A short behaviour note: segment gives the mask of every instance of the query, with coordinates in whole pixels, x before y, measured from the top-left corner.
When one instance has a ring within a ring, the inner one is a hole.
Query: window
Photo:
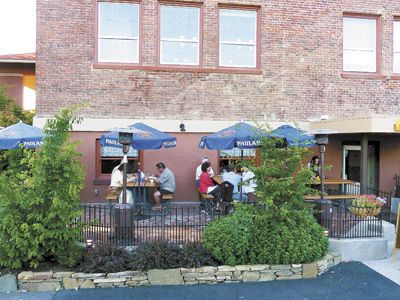
[[[189,7],[169,5],[161,5],[160,8],[160,64],[166,64],[189,65],[199,65],[199,28],[200,8],[196,7]]]
[[[219,151],[219,170],[214,170],[217,172],[219,171],[220,173],[227,169],[230,164],[236,165],[240,165],[240,161],[243,159],[243,161],[248,162],[252,162],[256,167],[258,164],[259,159],[259,154],[258,149],[244,149],[243,152],[243,157],[241,155],[241,149],[235,148],[231,150],[223,150]]]
[[[96,173],[98,177],[110,176],[114,168],[120,164],[122,159],[123,155],[122,149],[100,145],[99,140],[97,140],[96,143],[97,152]],[[140,152],[130,147],[128,154],[128,173],[133,173],[137,172],[139,166],[140,156]]]
[[[98,61],[103,62],[138,63],[139,61],[139,4],[131,3],[99,2],[98,5],[99,14],[98,19]]]
[[[343,22],[343,71],[369,72],[377,72],[377,17],[344,17]]]
[[[253,10],[224,9],[220,9],[220,23],[219,33],[220,39],[219,44],[219,65],[227,67],[247,67],[254,68],[256,67],[257,47],[257,11]]]
[[[393,66],[394,64],[393,71],[395,73],[400,74],[400,20],[396,19],[394,23],[394,30],[393,34],[394,44],[394,57]]]

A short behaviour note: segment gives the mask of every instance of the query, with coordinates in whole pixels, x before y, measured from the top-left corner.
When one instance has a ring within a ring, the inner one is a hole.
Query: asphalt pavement
[[[304,300],[325,299],[344,300],[348,299],[355,300],[400,299],[400,286],[361,263],[354,262],[340,264],[321,276],[315,279],[292,280],[257,283],[238,283],[211,285],[179,286],[158,286],[134,288],[90,289],[75,291],[68,291],[33,293],[22,293],[0,294],[0,300],[88,300],[92,299],[101,300],[117,300],[130,299],[151,300],[155,299],[172,300],[188,299],[193,300],[235,299],[242,300],[276,299],[283,300],[289,299],[294,300],[300,299]]]

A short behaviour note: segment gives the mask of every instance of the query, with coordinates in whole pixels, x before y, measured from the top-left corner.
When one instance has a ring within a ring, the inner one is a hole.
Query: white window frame
[[[160,31],[159,38],[159,45],[160,51],[159,55],[160,59],[160,64],[165,65],[180,65],[199,66],[200,62],[200,34],[201,8],[197,6],[181,5],[176,5],[165,3],[167,4],[160,4],[160,20],[159,25],[160,23],[159,33]],[[166,38],[162,38],[161,35],[161,28],[162,24],[161,17],[162,19],[161,12],[161,8],[164,7],[172,7],[176,8],[177,7],[194,8],[198,9],[198,21],[197,38],[197,42],[192,39],[186,39]],[[164,62],[163,59],[163,42],[189,43],[193,44],[197,44],[197,50],[196,61],[195,63],[175,62]]]
[[[343,32],[342,30],[343,38],[342,54],[343,56],[343,67],[342,65],[343,72],[366,73],[377,73],[378,71],[378,27],[379,29],[378,24],[379,20],[378,17],[360,16],[357,16],[345,15],[343,17]],[[360,19],[371,20],[375,22],[375,28],[374,47],[373,49],[353,48],[345,48],[344,37],[345,29],[344,27],[345,19]],[[348,51],[367,52],[374,53],[374,70],[360,70],[346,69],[346,67],[344,63],[345,58],[345,52]]]
[[[399,57],[399,61],[400,60],[400,45],[398,50],[396,52],[395,45],[396,37],[399,41],[398,40],[399,46],[400,44],[400,20],[399,18],[395,18],[393,24],[393,73],[396,74],[400,74],[400,66],[399,67],[398,69],[395,69],[395,63],[396,53]],[[395,29],[397,23],[398,25],[399,31],[398,29],[397,35]],[[400,65],[400,61],[399,64]]]
[[[122,2],[114,1],[116,2],[104,1],[97,1],[98,21],[97,31],[98,35],[97,42],[98,47],[97,52],[97,58],[98,62],[111,63],[132,63],[137,64],[139,63],[140,55],[140,3],[135,2],[129,3],[131,2]],[[137,37],[115,36],[102,36],[100,33],[101,22],[100,17],[100,4],[103,3],[118,4],[122,4],[137,5],[137,22],[138,26],[137,31],[138,33]],[[136,60],[123,60],[119,59],[115,60],[100,60],[100,50],[101,52],[100,42],[102,39],[105,40],[136,40],[137,44],[136,48],[137,58]]]
[[[258,14],[258,10],[254,9],[244,9],[236,8],[224,7],[219,9],[219,29],[218,27],[219,33],[219,66],[229,68],[257,68],[258,46],[257,44],[258,40],[258,20],[259,16]],[[229,41],[221,41],[221,11],[223,11],[224,10],[231,10],[246,11],[250,11],[255,12],[255,38],[254,43],[245,42]],[[229,64],[227,65],[223,63],[221,63],[222,59],[222,47],[223,43],[225,45],[236,45],[249,46],[253,46],[255,50],[254,53],[254,65],[246,65],[248,66],[240,65],[235,65]]]

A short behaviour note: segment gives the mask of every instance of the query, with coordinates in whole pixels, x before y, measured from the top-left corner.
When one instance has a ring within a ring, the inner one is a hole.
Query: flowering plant
[[[376,208],[381,207],[386,203],[386,199],[381,197],[376,196],[376,195],[371,194],[369,195],[361,195],[357,196],[357,198],[352,201],[352,206],[358,207],[361,208],[363,207],[368,208]]]

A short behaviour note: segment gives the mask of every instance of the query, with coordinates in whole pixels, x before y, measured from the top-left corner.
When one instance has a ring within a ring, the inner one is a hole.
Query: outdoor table
[[[215,183],[219,185],[223,182],[222,175],[214,175],[216,176],[212,177],[212,179]]]
[[[157,183],[155,182],[145,181],[144,183],[143,180],[140,184],[140,188],[142,192],[143,190],[143,197],[141,197],[141,204],[143,204],[146,208],[150,206],[150,205],[147,200],[147,190],[149,189],[156,188]],[[128,182],[127,184],[127,188],[133,189],[134,201],[137,202],[137,194],[138,182],[136,181],[132,182]]]

